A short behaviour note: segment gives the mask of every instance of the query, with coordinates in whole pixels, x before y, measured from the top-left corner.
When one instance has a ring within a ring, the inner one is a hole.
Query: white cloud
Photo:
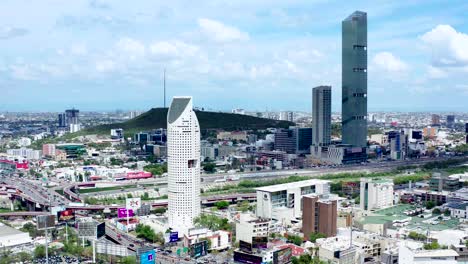
[[[248,33],[243,32],[236,28],[231,26],[226,25],[218,21],[214,20],[203,18],[198,19],[198,24],[202,32],[208,37],[212,39],[217,42],[227,42],[243,40],[248,40],[249,38]]]
[[[199,47],[179,41],[159,41],[161,42],[156,42],[150,45],[149,49],[151,54],[156,58],[163,59],[171,59],[188,57],[195,56],[199,50]]]
[[[70,49],[71,54],[79,56],[86,55],[88,51],[87,50],[87,46],[84,44],[81,43],[77,44],[73,44]],[[62,52],[63,54],[63,51]]]
[[[4,27],[0,28],[0,39],[9,39],[26,35],[27,33],[28,35],[28,30],[23,28],[9,27]]]
[[[435,66],[461,66],[468,65],[468,35],[457,31],[449,25],[438,25],[438,26],[421,36],[422,41],[431,47],[432,53],[432,64]]]
[[[376,54],[372,60],[372,64],[371,65],[378,70],[387,71],[385,72],[394,73],[399,73],[407,71],[410,68],[407,64],[397,57],[395,57],[392,53],[388,52],[381,52]]]
[[[117,65],[114,61],[110,60],[100,60],[102,61],[98,61],[95,63],[95,67],[98,72],[106,73],[107,72],[111,72],[117,69]]]
[[[134,59],[143,57],[145,54],[145,46],[140,42],[136,40],[129,38],[122,38],[117,42],[116,46],[117,50],[124,53],[124,54],[121,55],[127,55],[130,59]]]
[[[431,66],[428,66],[427,71],[428,77],[432,79],[440,79],[445,78],[448,76],[447,72],[439,68]]]

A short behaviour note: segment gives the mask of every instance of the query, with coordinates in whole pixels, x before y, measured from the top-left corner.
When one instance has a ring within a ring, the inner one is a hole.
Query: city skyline
[[[234,108],[307,111],[310,107],[310,88],[321,85],[332,85],[334,94],[332,111],[340,111],[341,93],[341,21],[357,9],[368,13],[369,63],[369,111],[468,111],[463,99],[468,95],[467,79],[468,57],[463,49],[468,43],[468,26],[463,19],[468,7],[463,1],[454,1],[449,6],[443,1],[390,2],[373,4],[365,1],[354,1],[349,3],[296,1],[292,3],[242,2],[223,4],[203,2],[187,14],[182,2],[174,2],[171,6],[143,3],[137,7],[126,4],[100,0],[91,0],[64,4],[28,3],[30,8],[21,13],[15,12],[21,5],[20,1],[1,3],[0,46],[5,52],[0,61],[0,88],[4,94],[0,100],[0,111],[60,111],[72,106],[85,110],[111,110],[117,105],[123,109],[146,109],[163,105],[163,69],[167,68],[167,98],[177,95],[191,95],[197,98],[198,104],[212,109],[227,110]]]

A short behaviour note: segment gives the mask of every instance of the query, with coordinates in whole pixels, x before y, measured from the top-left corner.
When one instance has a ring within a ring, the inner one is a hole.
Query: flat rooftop
[[[309,179],[311,180],[307,180],[301,181],[288,183],[269,186],[260,187],[255,189],[256,191],[271,192],[275,192],[304,187],[320,184],[326,184],[331,182],[327,180],[313,179]]]
[[[422,258],[435,257],[456,257],[460,255],[455,251],[451,249],[446,249],[444,250],[430,250],[420,251],[415,253],[414,257]]]
[[[14,228],[7,226],[4,224],[0,223],[0,237],[5,236],[13,235],[18,234],[20,234],[24,232],[22,232]]]

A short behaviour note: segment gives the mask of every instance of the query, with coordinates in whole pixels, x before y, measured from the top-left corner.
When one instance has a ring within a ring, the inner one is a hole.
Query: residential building
[[[337,232],[337,200],[326,199],[314,194],[303,196],[302,230],[303,235],[307,239],[313,233],[320,233],[324,234],[328,237],[336,236]]]
[[[431,119],[431,125],[434,126],[440,126],[441,122],[440,124],[440,116],[436,114],[432,114]]]
[[[423,134],[424,138],[426,138],[433,139],[437,137],[438,129],[435,127],[424,127],[423,130]]]
[[[256,209],[257,217],[277,220],[282,221],[295,221],[302,217],[303,197],[310,194],[325,195],[330,194],[330,181],[315,179],[308,180],[257,188],[256,187],[257,203],[257,207]]]
[[[56,155],[56,151],[55,144],[43,144],[42,148],[42,152],[43,156],[47,156],[54,157]]]
[[[235,220],[236,226],[236,241],[241,240],[252,244],[252,237],[268,237],[270,233],[270,228],[272,224],[272,220],[264,218],[258,218],[246,213],[241,213],[236,221]]]
[[[75,125],[79,124],[79,110],[77,109],[69,109],[65,111],[65,116],[66,120],[65,122],[66,126],[69,126],[73,124]]]
[[[168,112],[167,121],[167,134],[168,140],[167,144],[168,160],[168,223],[170,227],[182,234],[187,234],[188,230],[193,227],[193,219],[199,215],[201,210],[200,197],[200,129],[198,120],[193,108],[192,97],[174,97]]]
[[[67,126],[66,119],[66,117],[65,113],[59,113],[58,116],[58,127],[61,128],[66,128]]]
[[[367,147],[367,53],[367,16],[366,12],[356,11],[342,22],[342,143],[351,145],[357,147]]]
[[[118,128],[116,129],[111,129],[110,134],[111,132],[111,139],[123,139],[124,135],[124,132],[122,128]]]
[[[458,263],[456,259],[459,256],[457,252],[452,249],[428,250],[416,249],[410,248],[404,245],[399,246],[398,260],[398,264],[428,264],[426,263],[435,264],[456,264]]]
[[[280,120],[284,121],[288,121],[293,122],[294,120],[294,113],[290,111],[282,111],[284,112],[280,112],[279,119]]]
[[[331,141],[331,103],[332,93],[331,86],[320,86],[313,88],[312,109],[312,128],[314,132],[312,142],[312,146],[328,146]]]
[[[31,160],[37,160],[41,158],[42,156],[41,151],[27,148],[21,148],[17,149],[8,149],[7,152],[8,155],[26,158],[26,159]]]
[[[370,136],[370,141],[373,142],[374,142],[382,146],[387,146],[389,143],[389,139],[387,134],[374,134]]]
[[[388,207],[393,206],[394,197],[393,193],[393,189],[394,183],[390,180],[374,180],[367,178],[361,178],[360,185],[360,208],[363,210],[373,210],[380,209]]]

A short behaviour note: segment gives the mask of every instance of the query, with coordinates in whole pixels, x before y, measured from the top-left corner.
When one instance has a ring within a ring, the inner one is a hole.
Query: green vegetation
[[[45,232],[41,230],[37,230],[35,225],[31,223],[26,223],[26,225],[25,223],[21,229],[20,227],[20,231],[27,232],[33,238],[39,237],[40,236],[44,236]]]
[[[326,238],[326,235],[322,233],[316,232],[312,233],[310,235],[310,241],[314,243],[315,243],[317,239],[324,238]]]
[[[210,173],[214,173],[216,170],[216,164],[214,163],[210,163],[208,162],[203,164],[203,170],[206,172]]]
[[[468,144],[462,144],[464,145],[460,145],[456,147],[455,147],[454,151],[458,153],[468,154]]]
[[[200,111],[195,111],[201,127],[205,130],[212,129],[220,129],[228,131],[243,130],[265,129],[271,127],[278,127],[287,128],[295,124],[287,121],[281,121],[255,117],[251,116],[227,113]],[[166,128],[167,124],[167,108],[154,108],[142,114],[135,118],[125,122],[119,123],[95,126],[72,134],[75,136],[90,134],[108,134],[111,128],[123,128],[125,131],[125,137],[130,136],[137,132],[142,131],[160,128]]]
[[[248,201],[244,200],[239,202],[238,202],[236,206],[236,208],[237,210],[242,212],[246,212],[252,209],[252,207]]]
[[[435,207],[436,206],[435,202],[431,201],[427,201],[425,204],[426,208],[430,210],[431,209]]]
[[[436,241],[431,241],[433,242],[424,244],[424,249],[427,250],[433,250],[440,249],[443,247]]]
[[[150,172],[152,175],[156,175],[160,176],[163,174],[167,172],[167,164],[159,165],[161,164],[153,164],[145,166],[144,167],[144,171]]]
[[[229,202],[225,201],[219,201],[215,203],[216,208],[220,210],[221,210],[225,209],[229,207]]]
[[[393,179],[394,184],[397,185],[402,184],[406,184],[410,182],[410,181],[413,183],[427,179],[430,177],[427,173],[421,173],[417,174],[411,175],[398,176]]]
[[[292,260],[292,264],[325,264],[329,262],[321,261],[317,256],[313,257],[309,254],[305,254],[298,257],[292,257],[291,262]]]
[[[149,226],[148,225],[138,224],[135,231],[136,231],[137,235],[138,238],[142,238],[150,242],[155,242],[160,244],[164,244],[165,243],[164,236],[162,233],[155,233],[153,229]]]
[[[425,235],[417,233],[418,232],[411,231],[408,235],[409,238],[415,240],[420,241],[424,241],[428,238]]]
[[[426,163],[423,167],[425,170],[442,169],[447,169],[448,167],[457,165],[467,161],[468,159],[468,158],[463,158],[465,159],[450,159],[442,161],[435,161]]]
[[[288,234],[287,237],[288,241],[289,241],[298,246],[300,246],[303,242],[303,237],[296,235]]]
[[[38,245],[34,250],[34,257],[37,258],[41,258],[45,257],[46,253],[45,255],[45,246],[43,245]]]
[[[433,208],[432,214],[436,215],[440,215],[441,214],[441,210],[439,208],[435,208],[434,210]]]
[[[194,219],[194,224],[199,227],[205,227],[210,229],[211,230],[222,230],[231,231],[233,230],[233,226],[229,223],[228,224],[228,219],[219,217],[215,215],[211,214],[206,214],[204,213]]]

